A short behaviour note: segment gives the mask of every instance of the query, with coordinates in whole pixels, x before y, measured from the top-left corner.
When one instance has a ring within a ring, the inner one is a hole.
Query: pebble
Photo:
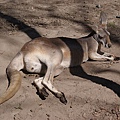
[[[116,17],[116,18],[120,18],[120,15],[119,15],[117,16]]]
[[[101,8],[101,5],[99,4],[95,6],[98,8]]]

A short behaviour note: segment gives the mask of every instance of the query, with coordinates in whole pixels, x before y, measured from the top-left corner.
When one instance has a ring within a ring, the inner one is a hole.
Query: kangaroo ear
[[[105,28],[107,27],[107,15],[103,12],[101,12],[100,15],[100,25]]]

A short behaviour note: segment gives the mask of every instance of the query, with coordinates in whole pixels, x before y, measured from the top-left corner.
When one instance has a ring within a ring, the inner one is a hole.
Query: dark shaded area
[[[41,35],[33,28],[27,25],[23,22],[11,16],[4,14],[0,12],[0,18],[2,18],[9,22],[10,23],[15,26],[17,26],[18,29],[26,34],[32,39],[39,37],[41,37]]]
[[[109,25],[108,28],[110,32],[110,38],[113,43],[120,45],[120,31],[119,33],[120,29],[119,26],[113,25]]]
[[[111,80],[104,78],[96,76],[93,76],[86,73],[81,66],[77,66],[77,67],[70,68],[70,70],[71,74],[76,76],[81,77],[85,79],[89,80],[97,84],[99,84],[112,90],[113,92],[114,90],[114,94],[115,92],[118,96],[119,98],[120,96],[120,85],[116,83]]]
[[[49,95],[45,88],[44,88],[40,91],[38,87],[36,87],[37,91],[36,94],[43,100],[47,99],[45,98],[48,97]]]
[[[75,66],[79,64],[77,63],[81,64],[83,60],[83,49],[79,42],[78,43],[77,39],[62,37],[59,38],[67,45],[70,50],[71,54],[71,62],[70,60],[71,64],[70,62],[71,66]],[[77,59],[76,57],[77,55]]]

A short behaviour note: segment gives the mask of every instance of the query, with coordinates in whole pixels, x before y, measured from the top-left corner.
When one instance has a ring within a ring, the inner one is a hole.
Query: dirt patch
[[[99,15],[101,11],[105,11],[108,16],[108,28],[111,34],[111,39],[113,44],[112,48],[108,49],[103,49],[108,52],[112,53],[120,57],[120,18],[117,16],[120,16],[120,4],[119,0],[105,0],[107,1],[101,0],[102,1],[94,0],[82,0],[84,1],[76,0],[49,0],[51,1],[43,0],[7,0],[0,3],[0,62],[1,60],[0,69],[0,95],[4,92],[7,86],[7,78],[5,74],[5,70],[10,61],[19,50],[23,44],[32,39],[40,36],[51,37],[63,36],[66,37],[78,38],[87,35],[91,30],[90,25],[97,25],[99,20]],[[64,92],[68,101],[67,105],[64,105],[50,93],[49,97],[43,101],[36,93],[36,89],[31,83],[37,76],[31,75],[23,75],[23,79],[21,88],[17,94],[11,99],[4,104],[0,105],[0,119],[8,120],[39,120],[37,119],[46,120],[120,120],[120,65],[119,61],[113,62],[99,62],[89,61],[80,67],[71,68],[73,70],[65,69],[61,75],[55,78],[55,86]]]

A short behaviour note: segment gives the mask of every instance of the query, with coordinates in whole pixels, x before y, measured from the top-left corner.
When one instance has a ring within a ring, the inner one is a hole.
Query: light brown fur
[[[45,89],[47,89],[50,91],[65,104],[68,103],[63,92],[57,90],[53,84],[53,78],[58,75],[62,72],[64,68],[72,67],[74,66],[81,65],[81,63],[85,62],[89,59],[96,60],[114,60],[115,56],[108,53],[107,54],[102,52],[101,51],[101,44],[102,44],[106,47],[111,47],[111,44],[109,36],[109,32],[107,31],[106,20],[106,15],[102,12],[100,18],[100,24],[96,29],[91,32],[91,34],[86,37],[77,39],[65,38],[45,38],[43,37],[37,38],[25,44],[20,51],[11,62],[7,68],[7,74],[10,81],[10,85],[4,95],[0,97],[0,104],[1,104],[10,99],[19,89],[21,81],[20,71],[21,69],[34,73],[41,73],[41,71],[44,71],[45,76],[41,78],[34,80],[34,83],[39,90],[40,93],[47,97],[48,95]],[[103,18],[104,16],[104,22],[103,20],[102,22]]]

